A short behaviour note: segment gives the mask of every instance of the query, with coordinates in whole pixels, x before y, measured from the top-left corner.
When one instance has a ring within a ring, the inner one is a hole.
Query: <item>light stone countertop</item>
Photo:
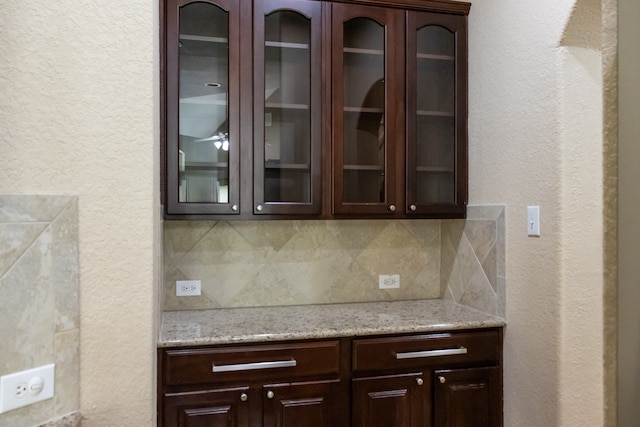
[[[181,311],[168,311],[163,313],[158,347],[172,347],[201,345],[239,343],[344,337],[383,334],[439,331],[499,327],[505,326],[505,320],[446,300],[432,299],[424,300],[292,306],[250,308],[233,308]]]

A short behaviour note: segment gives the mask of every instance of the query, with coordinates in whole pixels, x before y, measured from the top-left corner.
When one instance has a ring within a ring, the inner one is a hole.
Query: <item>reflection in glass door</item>
[[[333,147],[333,214],[388,216],[395,214],[402,183],[402,166],[398,163],[404,151],[403,97],[404,79],[404,49],[395,47],[403,46],[404,12],[394,9],[334,3],[332,7],[332,99],[333,121],[332,137]]]
[[[456,129],[455,102],[456,98],[455,87],[456,78],[455,49],[455,34],[442,26],[428,25],[417,30],[416,78],[416,153],[415,166],[416,186],[415,203],[420,205],[435,204],[455,204],[456,164]]]
[[[344,23],[343,69],[344,67],[343,90],[344,95],[343,104],[343,157],[344,161],[343,190],[343,202],[348,203],[385,203],[385,196],[385,60],[385,28],[370,18],[354,18]]]
[[[229,128],[228,94],[229,88],[229,46],[228,13],[216,5],[200,2],[188,4],[180,9],[179,26],[179,142],[178,160],[179,176],[179,190],[178,199],[180,203],[221,203],[225,204],[229,202],[229,152],[231,148]]]
[[[276,11],[265,17],[265,54],[264,153],[264,203],[280,202],[311,203],[311,129],[310,100],[311,24],[309,19],[299,13],[291,11]]]
[[[320,116],[321,112],[321,17],[322,3],[315,1],[291,0],[265,0],[254,3],[254,114],[254,214],[319,214],[321,207],[321,174],[320,170],[321,148]]]

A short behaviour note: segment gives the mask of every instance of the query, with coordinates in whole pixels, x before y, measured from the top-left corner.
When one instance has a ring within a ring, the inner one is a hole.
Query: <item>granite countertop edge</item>
[[[158,344],[158,348],[226,344],[257,343],[309,339],[324,339],[389,334],[446,331],[502,327],[506,325],[506,320],[447,300],[432,299],[384,302],[324,304],[317,305],[212,309],[163,312]]]

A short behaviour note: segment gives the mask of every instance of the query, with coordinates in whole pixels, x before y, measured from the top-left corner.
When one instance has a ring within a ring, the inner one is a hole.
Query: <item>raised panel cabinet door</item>
[[[166,6],[166,214],[238,214],[240,193],[239,164],[240,159],[239,140],[239,110],[240,106],[239,79],[239,47],[240,10],[238,0],[193,1],[167,0]]]
[[[422,373],[414,373],[378,377],[354,379],[352,391],[352,427],[430,427],[430,395],[431,382],[425,380]]]
[[[404,62],[404,12],[394,9],[334,3],[332,7],[332,36],[333,174],[333,214],[375,215],[392,217],[402,212],[400,207],[404,177],[395,175],[403,170],[404,134],[404,109],[403,102],[404,78],[402,69]]]
[[[322,84],[321,43],[322,3],[316,1],[294,0],[266,0],[254,3],[254,172],[254,214],[321,214],[321,92]]]
[[[347,399],[341,400],[339,390],[340,383],[338,379],[332,380],[263,385],[263,427],[348,427]]]
[[[434,425],[440,427],[502,427],[502,399],[500,369],[496,367],[479,368],[448,370],[438,370],[434,372]]]
[[[407,105],[406,197],[405,211],[407,215],[453,217],[463,217],[466,210],[467,192],[467,18],[463,15],[449,15],[412,11],[407,13],[406,93]]]
[[[191,392],[171,393],[164,394],[164,427],[249,427],[249,387],[237,387],[224,389]]]

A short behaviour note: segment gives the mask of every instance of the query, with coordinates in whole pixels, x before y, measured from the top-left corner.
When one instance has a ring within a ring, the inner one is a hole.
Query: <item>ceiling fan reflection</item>
[[[228,132],[218,132],[218,133],[206,138],[196,139],[195,142],[202,142],[213,141],[214,145],[217,149],[221,149],[224,151],[229,151],[229,147]]]

